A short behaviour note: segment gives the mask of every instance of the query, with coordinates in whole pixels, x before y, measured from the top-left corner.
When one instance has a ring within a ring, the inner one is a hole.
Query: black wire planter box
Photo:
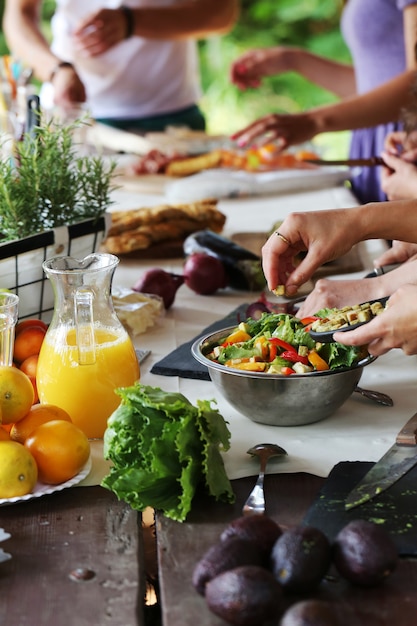
[[[0,243],[0,288],[9,290],[19,295],[19,319],[30,318],[39,318],[47,322],[51,319],[54,306],[54,300],[52,288],[42,269],[42,264],[46,259],[56,256],[64,256],[68,255],[81,259],[91,253],[99,251],[101,244],[105,237],[110,218],[110,213],[97,219],[85,220],[71,225],[58,227],[48,231],[17,240]]]

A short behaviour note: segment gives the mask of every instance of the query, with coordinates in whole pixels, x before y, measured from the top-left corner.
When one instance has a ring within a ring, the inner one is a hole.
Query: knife
[[[386,453],[369,471],[365,476],[348,495],[345,502],[345,509],[349,510],[368,501],[387,489],[400,479],[404,475],[417,464],[417,413],[415,413],[411,419],[405,424],[396,437],[396,442]]]
[[[311,164],[320,165],[324,166],[329,165],[337,166],[337,165],[354,167],[357,166],[373,166],[384,165],[383,158],[374,156],[376,157],[364,158],[335,160],[315,159],[304,159],[302,160]]]

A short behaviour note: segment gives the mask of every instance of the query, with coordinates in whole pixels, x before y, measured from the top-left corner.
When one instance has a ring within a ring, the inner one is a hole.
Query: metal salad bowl
[[[364,367],[374,361],[376,357],[368,356],[349,368],[314,372],[305,374],[293,374],[289,376],[246,371],[225,366],[212,361],[204,356],[236,327],[230,327],[202,337],[194,342],[191,349],[193,357],[208,368],[210,378],[219,392],[236,410],[253,421],[268,425],[283,426],[295,426],[304,425],[320,421],[330,416],[345,402],[355,389],[362,375]]]

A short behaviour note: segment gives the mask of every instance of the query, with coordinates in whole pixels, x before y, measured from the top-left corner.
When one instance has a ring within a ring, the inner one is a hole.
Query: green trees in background
[[[259,89],[252,89],[242,92],[229,82],[229,70],[231,62],[249,48],[282,45],[292,45],[304,47],[314,52],[339,60],[349,61],[349,54],[340,33],[339,24],[342,0],[241,0],[241,12],[240,19],[231,33],[222,37],[213,37],[199,43],[201,60],[204,97],[201,104],[207,118],[209,132],[229,134],[261,116],[273,112],[295,112],[335,100],[334,96],[293,73],[265,79]],[[320,138],[319,143],[323,145],[327,156],[341,153],[345,150],[347,134],[338,133]],[[45,0],[43,4],[43,15],[46,33],[55,5],[55,0]],[[1,32],[0,53],[4,55],[7,49]],[[0,0],[0,14],[3,14],[4,0]]]

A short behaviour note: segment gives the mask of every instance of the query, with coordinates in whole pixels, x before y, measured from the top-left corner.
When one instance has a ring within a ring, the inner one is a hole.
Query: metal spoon
[[[242,511],[243,515],[265,514],[264,478],[267,463],[270,458],[285,455],[288,453],[281,447],[275,444],[259,444],[249,449],[247,453],[253,456],[258,456],[260,461],[260,471],[255,485],[243,507]]]
[[[371,400],[375,401],[375,402],[384,406],[388,406],[392,407],[394,404],[393,399],[388,395],[381,392],[372,390],[364,389],[358,386],[354,390],[354,391]]]

